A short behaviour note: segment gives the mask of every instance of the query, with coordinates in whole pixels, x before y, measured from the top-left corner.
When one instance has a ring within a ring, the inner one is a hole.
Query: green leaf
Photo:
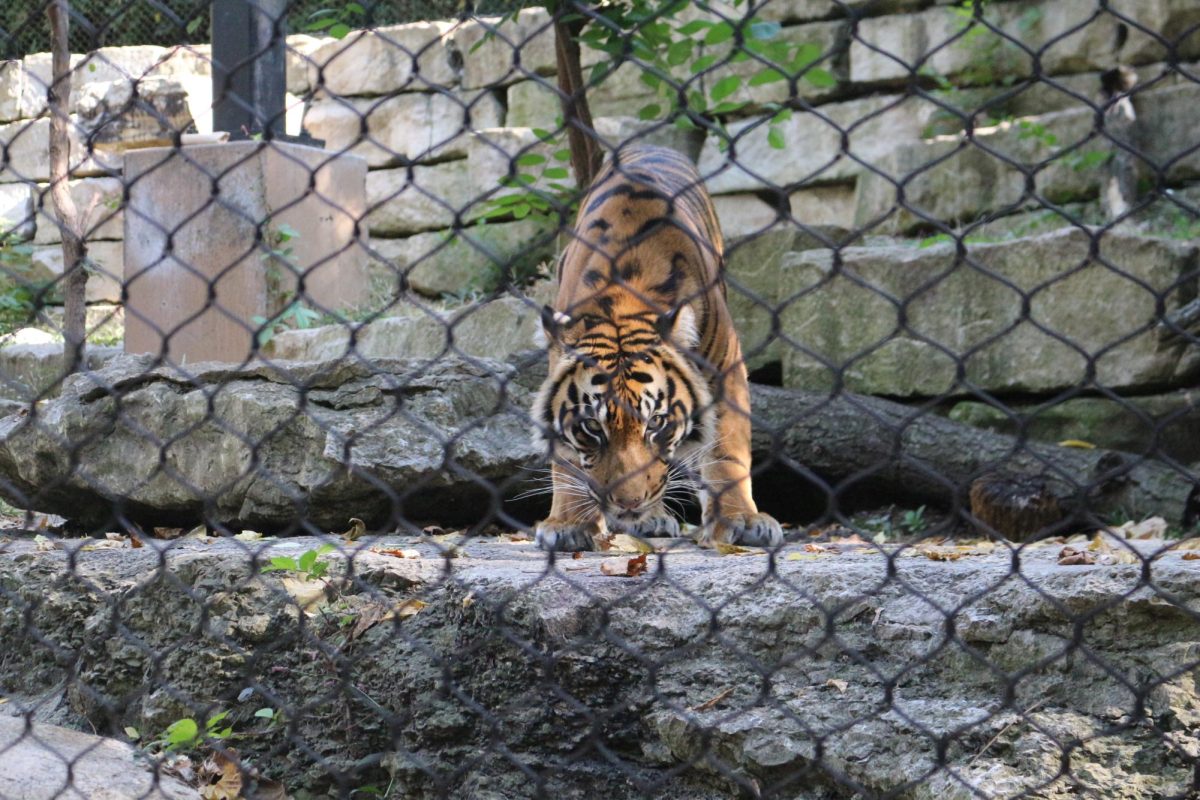
[[[213,729],[222,721],[229,716],[229,711],[222,711],[208,719],[206,723],[206,728],[211,731]]]
[[[524,203],[513,208],[513,215],[516,220],[521,220],[529,216],[532,210],[532,206],[528,203]]]
[[[696,124],[687,116],[682,114],[675,118],[674,123],[675,127],[681,130],[689,131],[697,128]]]
[[[293,558],[284,556],[271,557],[268,564],[262,568],[262,572],[279,571],[297,571],[299,568],[297,561]]]
[[[690,70],[693,75],[704,71],[711,67],[716,61],[718,56],[714,54],[710,54],[701,57],[692,63]]]
[[[172,723],[166,730],[167,743],[172,746],[178,746],[195,741],[199,732],[198,726],[195,720],[190,718],[184,718]]]
[[[532,128],[531,131],[539,140],[545,143],[551,142],[556,138],[555,134],[541,128]]]
[[[643,71],[639,77],[640,82],[652,89],[658,89],[662,82],[660,78],[654,73],[647,71]]]
[[[524,153],[516,158],[515,162],[517,166],[526,167],[544,164],[547,160],[546,156],[539,153]]]
[[[763,70],[752,76],[748,82],[749,86],[754,87],[787,80],[788,76],[776,69],[770,68]]]
[[[786,143],[785,138],[780,130],[775,127],[770,127],[768,133],[767,139],[768,143],[772,148],[781,150],[786,147]]]
[[[837,86],[838,82],[837,78],[831,73],[826,70],[818,68],[812,68],[807,71],[804,76],[810,83],[820,88],[831,88]]]
[[[365,15],[365,10],[363,6],[356,2],[349,2],[344,8],[344,13],[360,15]]]
[[[318,555],[317,550],[310,550],[303,553],[300,557],[298,563],[300,571],[309,573],[316,562]]]
[[[273,719],[275,715],[275,711],[270,708],[263,708],[256,711],[253,716],[258,718]]]
[[[682,39],[675,42],[668,47],[666,57],[667,63],[671,66],[678,66],[684,63],[691,57],[694,46],[693,40],[689,39]]]
[[[302,29],[307,32],[317,32],[337,25],[339,22],[336,18],[330,17],[325,17],[306,24]]]
[[[555,161],[565,162],[569,161],[571,156],[569,148],[563,148],[553,152],[553,157]]]
[[[695,34],[712,27],[713,23],[705,20],[694,20],[676,29],[678,34],[689,37]]]
[[[189,21],[186,27],[186,31],[189,35],[193,35],[197,32],[204,21],[203,17],[198,16]]]
[[[790,65],[793,70],[797,71],[819,59],[822,54],[821,48],[817,44],[807,43],[798,47],[795,54],[791,60]]]
[[[340,40],[342,39],[351,32],[350,26],[344,23],[338,23],[330,28],[328,31],[329,35],[334,38]]]
[[[792,109],[784,108],[779,111],[771,118],[771,123],[774,124],[786,122],[792,119],[793,113]]]
[[[556,180],[569,178],[569,171],[563,167],[552,167],[544,170],[542,176],[546,179]]]
[[[718,102],[735,93],[741,87],[743,79],[740,75],[731,75],[723,78],[715,83],[710,91],[710,95],[713,100]]]
[[[734,37],[734,27],[727,22],[721,22],[713,25],[708,31],[704,39],[705,45],[716,45],[727,41]]]
[[[637,117],[642,120],[650,120],[658,118],[663,110],[660,105],[656,103],[651,103],[638,110]]]

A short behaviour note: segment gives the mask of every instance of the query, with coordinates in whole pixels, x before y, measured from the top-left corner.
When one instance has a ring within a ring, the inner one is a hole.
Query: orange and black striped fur
[[[553,498],[550,516],[536,526],[536,541],[550,550],[593,550],[595,537],[617,528],[642,536],[679,535],[679,524],[663,504],[679,489],[699,483],[704,521],[701,541],[774,546],[782,541],[780,526],[772,517],[759,513],[751,495],[749,395],[745,366],[725,298],[722,237],[711,201],[693,165],[679,153],[662,147],[632,146],[620,150],[593,183],[581,206],[573,237],[559,262],[557,303],[542,313],[549,352],[549,375],[534,403],[535,435],[550,451]]]

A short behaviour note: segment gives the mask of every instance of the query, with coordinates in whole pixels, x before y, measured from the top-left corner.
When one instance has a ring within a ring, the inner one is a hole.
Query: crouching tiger
[[[774,546],[783,540],[778,521],[758,511],[751,493],[749,391],[741,350],[725,300],[722,239],[712,203],[694,167],[682,154],[660,147],[634,146],[621,149],[592,184],[582,203],[572,239],[558,263],[556,307],[543,309],[542,324],[549,355],[549,374],[533,404],[535,439],[550,452],[553,495],[550,516],[536,526],[536,541],[544,550],[594,550],[596,537],[617,529],[642,536],[678,536],[681,526],[665,505],[679,487],[699,485],[703,517],[701,544],[723,543]]]

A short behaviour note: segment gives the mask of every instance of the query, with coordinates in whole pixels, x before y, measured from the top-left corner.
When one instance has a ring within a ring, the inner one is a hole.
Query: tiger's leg
[[[718,543],[768,547],[779,546],[783,540],[781,526],[772,516],[759,512],[752,496],[750,471],[751,457],[748,379],[743,365],[738,363],[725,374],[723,395],[718,398],[716,443],[702,471],[703,532],[699,543],[708,546]]]
[[[565,476],[563,467],[555,463],[551,468],[551,475],[554,487],[550,515],[535,526],[535,542],[541,549],[549,551],[589,551],[595,549],[595,537],[604,535],[606,531],[604,518],[590,497],[582,496],[569,478]]]

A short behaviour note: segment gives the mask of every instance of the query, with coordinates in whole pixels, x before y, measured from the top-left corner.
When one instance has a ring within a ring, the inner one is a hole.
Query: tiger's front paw
[[[548,519],[538,523],[535,529],[535,542],[542,550],[566,552],[590,551],[595,549],[595,537],[602,534],[603,530],[593,522],[567,522]]]
[[[676,518],[669,515],[664,514],[660,516],[651,516],[636,522],[620,525],[619,530],[640,538],[653,538],[666,537],[675,538],[680,536],[681,530],[679,522]]]
[[[704,546],[712,546],[717,543],[734,544],[755,547],[775,548],[783,543],[783,534],[779,522],[769,515],[762,513],[749,513],[745,514],[732,514],[718,518],[708,528],[700,543]]]

